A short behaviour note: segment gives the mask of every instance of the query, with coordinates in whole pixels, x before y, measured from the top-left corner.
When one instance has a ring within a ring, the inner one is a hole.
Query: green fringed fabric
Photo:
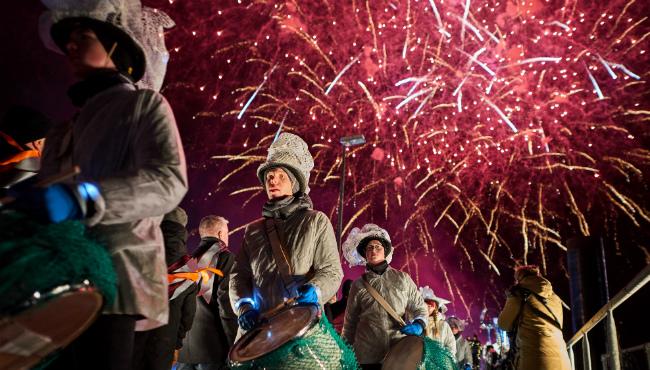
[[[340,337],[323,314],[319,323],[304,336],[285,344],[273,352],[262,357],[245,363],[231,364],[230,368],[236,370],[263,369],[272,370],[292,370],[327,369],[358,370],[359,366],[352,348]]]
[[[109,253],[105,248],[85,235],[85,225],[77,221],[69,221],[56,224],[42,224],[34,221],[22,214],[11,211],[2,211],[0,215],[0,298],[0,312],[5,312],[29,298],[35,291],[47,290],[63,284],[80,283],[86,278],[102,292],[106,303],[111,304],[115,297],[117,288],[117,280]]]
[[[419,365],[418,370],[457,370],[457,365],[455,360],[451,353],[438,342],[433,340],[427,336],[423,337],[424,341],[423,362]]]

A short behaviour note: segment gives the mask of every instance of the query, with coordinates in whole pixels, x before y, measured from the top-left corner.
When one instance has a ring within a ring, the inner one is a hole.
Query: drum
[[[23,369],[32,367],[56,350],[66,346],[81,334],[97,317],[104,303],[110,304],[116,294],[117,280],[109,253],[104,247],[86,235],[86,229],[82,222],[71,221],[54,224],[42,224],[14,211],[1,210],[0,215],[0,301],[0,369]]]
[[[0,369],[28,369],[42,361],[50,353],[69,344],[90,326],[100,311],[103,301],[101,294],[87,282],[77,285],[63,285],[45,292],[39,292],[27,301],[19,305],[20,311],[13,315],[3,316],[0,320]]]
[[[315,305],[295,305],[283,309],[269,317],[265,317],[260,325],[246,333],[234,344],[229,353],[229,360],[231,369],[283,369],[289,370],[324,369],[357,369],[358,365],[352,349],[340,338],[326,318]]]
[[[382,370],[456,370],[456,365],[455,360],[449,351],[444,348],[439,342],[433,340],[428,337],[410,336],[406,336],[393,345],[384,359],[382,366]]]

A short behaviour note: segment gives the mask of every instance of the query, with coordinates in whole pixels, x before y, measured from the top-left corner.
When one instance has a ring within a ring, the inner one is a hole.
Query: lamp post
[[[340,142],[343,148],[341,170],[339,193],[338,218],[337,227],[337,239],[339,251],[341,253],[342,245],[343,217],[344,189],[345,189],[346,151],[348,148],[364,144],[366,141],[364,135],[356,135],[354,136],[348,136],[340,138]]]

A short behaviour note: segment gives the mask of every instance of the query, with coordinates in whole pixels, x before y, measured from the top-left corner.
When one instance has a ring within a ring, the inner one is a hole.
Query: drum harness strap
[[[269,239],[272,249],[274,260],[287,290],[294,285],[294,281],[292,277],[293,273],[293,269],[289,261],[288,253],[283,246],[278,235],[278,229],[274,219],[270,218],[265,219],[266,233]]]
[[[402,326],[406,325],[405,321],[401,318],[385,299],[381,295],[376,289],[371,286],[367,279],[367,275],[364,273],[362,281],[366,289],[377,302],[386,310],[388,314]]]

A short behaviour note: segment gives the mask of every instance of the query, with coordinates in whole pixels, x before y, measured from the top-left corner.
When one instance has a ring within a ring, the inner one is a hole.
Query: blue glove
[[[411,336],[421,336],[423,332],[423,328],[421,324],[417,322],[413,322],[413,323],[408,324],[401,328],[400,331],[403,334]]]
[[[55,184],[45,188],[33,188],[15,195],[16,200],[10,205],[10,207],[33,217],[42,222],[58,223],[68,220],[80,219],[85,217],[87,212],[87,203],[97,199],[99,195],[99,190],[94,184],[88,183],[81,183],[71,186],[63,184]]]
[[[259,321],[259,315],[260,315],[258,310],[251,307],[251,308],[241,314],[238,319],[238,323],[241,328],[246,331],[250,330],[257,326]]]
[[[310,284],[302,285],[298,290],[299,295],[297,298],[297,303],[302,304],[311,304],[318,305],[318,296],[316,287]]]

